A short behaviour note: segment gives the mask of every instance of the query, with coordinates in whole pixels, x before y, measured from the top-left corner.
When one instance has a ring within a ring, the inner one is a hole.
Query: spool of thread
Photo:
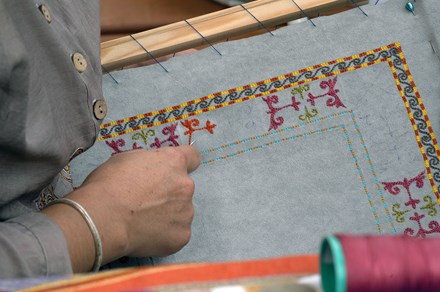
[[[321,247],[320,267],[323,288],[325,292],[346,292],[383,291],[440,291],[440,238],[416,239],[405,236],[364,236],[338,235],[326,237],[323,241]]]

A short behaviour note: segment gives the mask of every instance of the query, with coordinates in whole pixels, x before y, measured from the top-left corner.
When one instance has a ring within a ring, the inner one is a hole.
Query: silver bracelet
[[[102,262],[103,254],[101,237],[100,236],[97,228],[90,216],[87,212],[81,205],[74,201],[70,199],[65,198],[61,198],[48,203],[47,207],[58,203],[65,204],[70,206],[79,212],[86,222],[92,234],[94,240],[95,246],[95,251],[96,253],[94,265],[92,271],[97,272],[101,266]]]

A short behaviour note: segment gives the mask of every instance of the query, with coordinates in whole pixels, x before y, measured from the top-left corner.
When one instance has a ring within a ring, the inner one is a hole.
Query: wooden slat
[[[212,42],[251,32],[261,28],[258,22],[239,6],[237,6],[194,18],[188,20],[199,32]],[[190,27],[183,21],[175,23],[132,35],[153,55],[159,57],[205,44],[204,40]],[[106,70],[112,70],[151,59],[149,55],[129,36],[128,36],[101,43],[101,62]],[[291,0],[258,0],[244,5],[250,12],[267,26],[276,26],[303,17],[302,13]],[[295,0],[307,15],[312,16],[330,9],[334,9],[352,5],[352,0]]]
[[[124,36],[130,33],[135,33],[170,24],[176,22],[221,10],[227,7],[211,0],[101,0],[101,34],[121,34]]]

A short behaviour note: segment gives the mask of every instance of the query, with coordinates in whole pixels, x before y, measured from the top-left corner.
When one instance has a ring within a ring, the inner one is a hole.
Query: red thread
[[[405,236],[367,236],[337,235],[342,246],[347,274],[347,280],[346,291],[351,292],[378,291],[399,292],[397,291],[418,292],[438,291],[440,286],[440,250],[438,247],[440,243],[440,238],[419,239],[409,238]]]

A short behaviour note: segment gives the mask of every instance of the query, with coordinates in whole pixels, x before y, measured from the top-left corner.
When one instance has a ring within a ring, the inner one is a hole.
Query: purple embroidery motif
[[[422,225],[422,219],[426,217],[424,214],[420,214],[417,212],[425,208],[418,210],[417,206],[421,201],[417,199],[414,199],[410,189],[411,185],[415,182],[415,186],[419,189],[423,188],[424,184],[425,174],[425,170],[415,177],[410,179],[405,178],[401,181],[391,182],[381,182],[384,186],[384,190],[388,191],[391,195],[395,196],[400,194],[401,188],[398,186],[402,186],[406,191],[408,197],[408,201],[404,204],[407,206],[411,206],[414,211],[413,215],[408,219],[415,222],[416,222],[418,227],[418,231],[416,233],[413,229],[409,227],[404,230],[404,234],[408,236],[419,237],[424,238],[428,235],[434,233],[440,233],[440,224],[436,221],[431,221],[427,224],[429,229],[425,229]],[[400,214],[403,215],[408,212],[405,212]]]
[[[278,104],[279,100],[278,96],[274,95],[270,96],[267,96],[267,98],[262,98],[266,103],[269,109],[266,113],[270,114],[270,124],[269,131],[277,129],[278,127],[284,123],[284,118],[280,116],[279,117],[275,117],[275,116],[279,111],[289,107],[293,107],[296,111],[299,111],[299,106],[301,103],[296,101],[295,96],[291,96],[292,103],[281,107],[279,108],[273,106],[273,104]]]
[[[150,145],[150,147],[161,148],[163,144],[169,143],[169,144],[165,146],[179,146],[179,144],[176,139],[177,139],[180,137],[174,133],[176,129],[178,124],[176,123],[172,125],[161,130],[164,135],[169,135],[168,138],[162,141],[160,141],[156,136],[155,141],[155,142]]]
[[[409,198],[409,200],[405,203],[405,207],[411,205],[413,209],[416,209],[417,203],[418,205],[421,201],[417,199],[413,199],[410,189],[410,185],[415,182],[416,182],[416,187],[418,188],[422,188],[424,184],[425,175],[425,171],[424,171],[415,177],[410,179],[404,178],[404,180],[403,181],[391,182],[382,182],[383,186],[384,184],[384,189],[390,193],[392,195],[398,195],[400,192],[400,188],[397,186],[403,186],[405,189]]]
[[[114,152],[110,155],[113,156],[117,154],[134,150],[144,149],[136,144],[138,143],[133,143],[132,148],[133,149],[127,150],[121,150],[121,147],[124,147],[126,144],[125,140],[121,139],[117,139],[119,140],[113,140],[109,142],[107,141],[105,141],[106,144],[114,150]]]
[[[404,230],[404,234],[408,236],[411,236],[425,238],[427,234],[438,233],[440,233],[440,226],[438,222],[433,220],[434,221],[429,222],[428,226],[430,229],[428,230],[422,227],[421,223],[420,221],[426,216],[424,215],[420,215],[416,212],[414,212],[414,216],[409,219],[417,222],[419,228],[418,232],[414,235],[414,230],[411,228],[407,228]]]
[[[340,99],[338,95],[339,91],[339,89],[335,89],[335,86],[337,82],[337,76],[332,79],[321,81],[320,86],[323,89],[328,88],[328,92],[324,94],[316,96],[315,97],[312,93],[308,93],[308,97],[310,97],[306,100],[311,103],[312,106],[315,106],[315,99],[321,98],[326,96],[330,96],[332,98],[330,98],[326,101],[326,105],[329,107],[335,106],[336,108],[343,107],[345,108],[345,106]]]
[[[119,148],[122,147],[124,147],[126,144],[125,140],[121,139],[119,139],[117,140],[105,141],[106,144],[114,150],[114,152],[110,155],[113,156],[120,153],[125,152]]]

